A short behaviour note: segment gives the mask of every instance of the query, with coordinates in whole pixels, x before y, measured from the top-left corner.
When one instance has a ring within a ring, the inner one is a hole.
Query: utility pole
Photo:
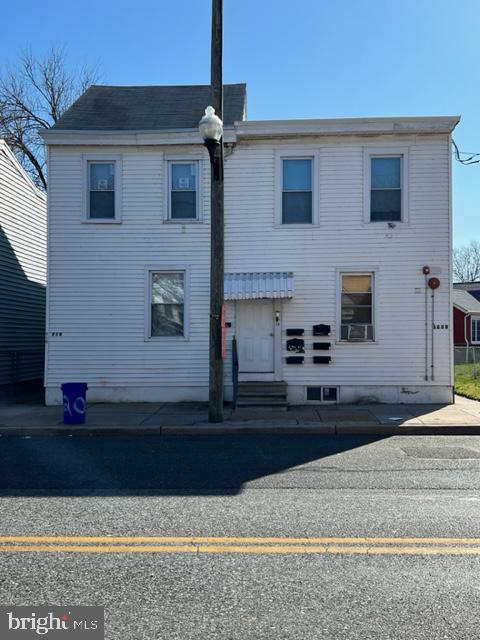
[[[224,161],[223,136],[216,150],[217,155],[216,162],[212,163],[211,180],[211,260],[210,283],[210,325],[209,368],[209,421],[214,423],[223,422],[223,370],[221,313],[224,300]],[[212,0],[211,64],[211,103],[218,117],[223,121],[223,81],[222,77],[223,21],[223,0]]]

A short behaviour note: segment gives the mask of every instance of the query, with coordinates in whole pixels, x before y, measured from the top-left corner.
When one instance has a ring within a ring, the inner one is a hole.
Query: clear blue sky
[[[463,118],[454,135],[461,149],[480,153],[480,0],[224,0],[224,81],[248,83],[248,115],[249,119],[337,117],[373,115],[425,115],[460,114]],[[5,2],[2,8],[2,37],[0,41],[0,60],[14,62],[16,54],[27,45],[38,53],[55,43],[67,45],[72,63],[98,63],[105,84],[189,84],[209,82],[210,0],[83,0],[79,3],[61,0],[24,0],[20,2]],[[454,231],[456,245],[480,238],[480,165],[464,166],[454,163]]]

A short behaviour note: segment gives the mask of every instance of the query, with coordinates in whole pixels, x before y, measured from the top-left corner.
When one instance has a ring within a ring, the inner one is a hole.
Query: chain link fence
[[[455,381],[455,388],[457,393],[475,399],[480,399],[480,346],[475,346],[463,347],[454,347]]]

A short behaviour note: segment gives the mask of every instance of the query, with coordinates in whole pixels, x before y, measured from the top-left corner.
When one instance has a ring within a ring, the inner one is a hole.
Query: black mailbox
[[[286,363],[289,364],[303,364],[304,360],[304,357],[302,356],[290,356],[286,357]]]
[[[304,335],[304,329],[300,328],[289,328],[291,329],[286,329],[286,335],[289,336],[300,336]]]
[[[313,345],[313,349],[316,350],[329,350],[331,345],[331,343],[329,342],[314,342]]]
[[[316,336],[325,336],[330,335],[331,331],[331,326],[326,324],[318,324],[313,326],[313,335]]]
[[[304,344],[304,339],[294,338],[293,339],[287,340],[287,351],[289,351],[297,353],[305,353]]]

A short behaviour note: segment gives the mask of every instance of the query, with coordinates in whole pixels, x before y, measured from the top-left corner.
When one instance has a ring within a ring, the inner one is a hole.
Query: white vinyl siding
[[[105,148],[102,156],[109,157],[121,154],[123,179],[121,185],[122,225],[103,226],[94,224],[78,225],[83,205],[82,156],[94,154],[97,148],[67,147],[51,147],[50,172],[52,178],[50,190],[51,224],[50,263],[49,365],[47,371],[47,385],[56,386],[69,379],[85,380],[93,387],[122,388],[129,386],[145,389],[161,386],[169,388],[180,386],[193,390],[208,387],[208,338],[203,327],[209,316],[209,224],[176,225],[163,224],[166,214],[165,155],[162,148]],[[185,337],[148,338],[147,311],[146,266],[151,270],[189,270],[188,318]],[[202,190],[204,221],[209,222],[209,160],[205,151]]]
[[[387,224],[364,224],[364,141],[361,137],[347,141],[338,137],[325,137],[302,148],[303,155],[318,153],[319,225],[286,225],[284,234],[271,227],[277,208],[276,190],[278,158],[290,154],[288,143],[265,141],[243,147],[239,145],[226,164],[225,189],[226,223],[225,271],[230,272],[253,271],[292,271],[294,275],[294,296],[291,301],[277,302],[282,330],[282,378],[290,385],[311,385],[315,382],[329,386],[358,385],[425,385],[425,322],[422,265],[427,264],[440,270],[441,287],[436,291],[435,306],[436,322],[450,324],[451,308],[448,282],[450,278],[449,176],[450,146],[448,135],[425,135],[420,139],[414,136],[398,136],[384,141],[385,152],[409,149],[409,224],[388,230]],[[339,343],[338,269],[347,272],[375,272],[380,267],[376,275],[375,342],[357,343]],[[450,354],[450,331],[436,331],[435,336],[435,385],[451,385]],[[316,367],[312,362],[312,326],[319,323],[331,325],[331,364]],[[286,328],[304,327],[306,347],[305,362],[302,366],[286,366]],[[235,317],[232,303],[229,319]],[[291,148],[298,154],[298,142]],[[236,332],[233,324],[229,336]],[[379,141],[374,149],[382,148]]]
[[[225,163],[225,272],[294,272],[294,299],[275,302],[282,334],[282,378],[290,385],[339,386],[340,402],[342,385],[451,385],[450,331],[435,331],[435,383],[425,382],[425,325],[422,265],[427,264],[436,269],[442,283],[435,295],[435,322],[450,324],[450,224],[449,211],[450,143],[448,134],[371,136],[376,153],[408,153],[408,222],[390,230],[386,224],[365,224],[364,180],[365,137],[321,136],[300,144],[276,140],[239,142]],[[123,155],[122,224],[111,228],[78,224],[82,203],[81,158],[84,152],[95,152],[95,148],[52,146],[50,168],[51,245],[50,308],[50,330],[64,331],[62,337],[49,337],[48,385],[52,388],[73,377],[97,388],[194,388],[205,400],[208,396],[208,338],[210,239],[209,216],[209,159],[204,151],[201,202],[204,212],[204,224],[167,224],[167,159],[174,154],[184,160],[199,152],[200,146],[106,147],[103,153]],[[169,269],[182,263],[190,269],[189,340],[145,340],[145,265],[160,266]],[[338,268],[347,273],[369,272],[382,265],[375,277],[375,342],[362,345],[338,344]],[[279,161],[280,157],[313,157],[313,218],[317,225],[280,225]],[[331,324],[331,364],[322,366],[312,364],[312,326],[319,323]],[[286,328],[304,327],[306,344],[305,363],[301,366],[286,366]],[[232,337],[235,333],[235,303],[227,303],[227,321],[233,324],[227,331],[226,384],[230,383]]]
[[[44,378],[46,273],[46,196],[27,177],[12,153],[4,143],[0,140],[0,385],[13,383],[14,363],[16,358],[17,381],[25,381]]]

